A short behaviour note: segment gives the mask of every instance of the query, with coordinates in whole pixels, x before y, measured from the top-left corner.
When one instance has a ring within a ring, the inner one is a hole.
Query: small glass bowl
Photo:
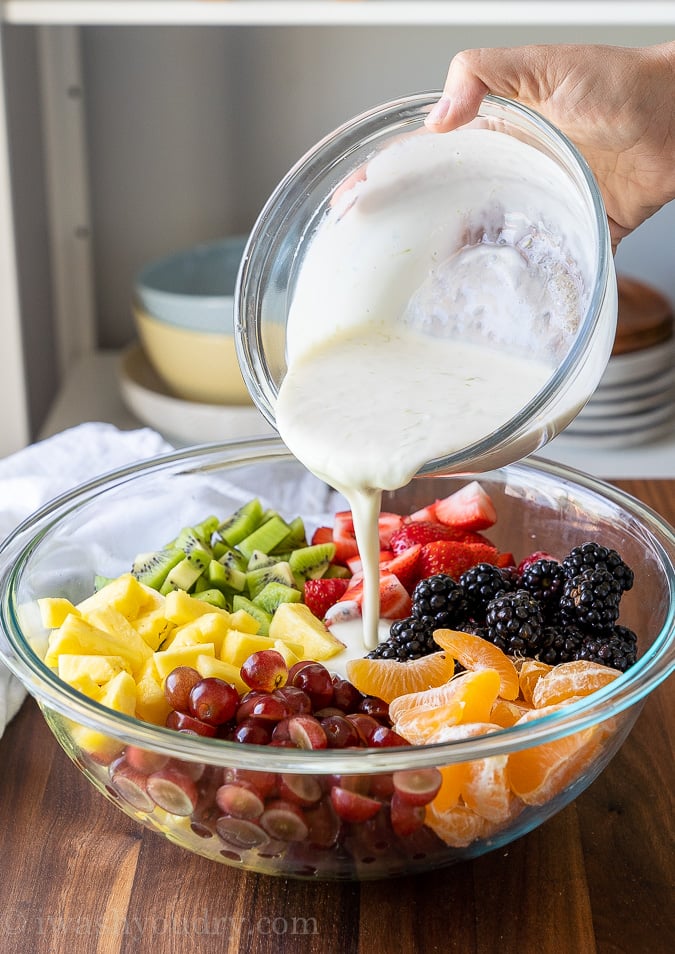
[[[456,173],[470,191],[477,220],[487,214],[487,200],[503,212],[502,227],[489,226],[501,236],[525,210],[530,221],[538,218],[538,196],[554,203],[553,217],[566,215],[574,233],[567,253],[572,259],[581,245],[589,259],[588,273],[582,276],[584,311],[575,328],[564,335],[544,330],[546,321],[537,321],[530,334],[521,334],[515,352],[532,356],[536,345],[554,368],[548,381],[522,410],[488,436],[423,466],[421,473],[445,473],[479,471],[497,467],[532,454],[563,429],[575,417],[594,392],[609,358],[615,335],[617,311],[616,279],[605,209],[596,183],[583,157],[559,130],[533,111],[515,102],[487,95],[475,120],[460,129],[517,140],[544,155],[553,164],[548,173],[540,175],[525,164],[505,170],[494,161],[488,145],[482,150],[480,171],[459,164]],[[351,213],[344,194],[358,188],[368,165],[407,138],[419,135],[437,136],[424,129],[424,119],[440,93],[423,93],[379,106],[342,125],[307,152],[287,174],[268,199],[252,231],[244,253],[235,295],[235,338],[242,374],[253,400],[268,422],[274,426],[276,398],[287,368],[288,318],[298,281],[312,243],[338,206],[340,216]],[[398,216],[395,231],[401,249],[420,245],[419,233],[410,234],[407,218]],[[461,316],[461,336],[481,341],[480,315]],[[329,274],[322,299],[316,302],[316,324],[326,321],[321,304],[337,298],[341,284],[331,287]],[[450,230],[457,230],[460,247],[463,235],[454,206],[446,213]],[[351,275],[351,260],[337,262],[336,275]],[[393,189],[388,197],[377,196],[381,206],[393,208],[397,192]],[[383,245],[381,262],[394,282],[387,249]],[[481,243],[481,236],[472,235],[467,244]],[[510,198],[516,183],[518,200]]]
[[[101,793],[131,817],[189,851],[232,866],[285,877],[324,879],[372,879],[425,871],[493,851],[539,826],[584,791],[616,753],[637,719],[645,699],[675,668],[675,537],[672,529],[650,509],[618,490],[556,464],[536,462],[513,465],[480,477],[495,504],[499,522],[489,531],[494,544],[520,558],[541,548],[561,556],[590,538],[617,549],[635,573],[635,586],[623,596],[621,622],[639,634],[639,659],[635,665],[603,689],[532,722],[479,737],[428,746],[313,751],[242,744],[183,734],[109,710],[64,683],[43,661],[47,640],[36,601],[44,596],[64,596],[76,603],[93,593],[95,574],[115,576],[127,570],[137,553],[151,549],[213,513],[225,516],[252,495],[289,518],[302,513],[309,529],[344,506],[344,501],[305,471],[276,438],[204,446],[167,455],[106,475],[54,500],[19,526],[0,548],[0,656],[37,701],[50,728],[75,764]],[[449,816],[442,831],[426,825],[408,837],[395,836],[388,819],[393,771],[472,764],[476,770],[501,765],[514,754],[583,737],[590,744],[552,796],[538,805],[511,799],[506,817],[463,809]],[[315,792],[315,802],[301,809],[308,835],[296,841],[270,836],[256,818],[243,820],[222,815],[213,795],[226,776],[238,775],[268,794],[281,776]],[[330,809],[328,791],[339,777],[342,786],[377,794],[384,804],[376,819],[361,823],[338,822]],[[464,481],[457,477],[415,479],[406,489],[385,495],[385,509],[408,513],[457,489]],[[187,813],[156,804],[146,790],[147,777],[168,759],[192,793],[195,805]]]

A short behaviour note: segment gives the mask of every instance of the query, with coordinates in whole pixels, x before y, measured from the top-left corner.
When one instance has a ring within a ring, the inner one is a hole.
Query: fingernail
[[[444,96],[439,99],[431,109],[427,115],[424,123],[428,126],[440,125],[445,119],[449,111],[451,103],[450,99]]]

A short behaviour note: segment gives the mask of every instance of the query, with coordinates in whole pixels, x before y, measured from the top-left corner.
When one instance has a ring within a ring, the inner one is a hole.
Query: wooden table
[[[197,858],[134,823],[102,798],[69,762],[49,732],[32,700],[27,701],[0,741],[0,832],[3,872],[0,882],[0,954],[89,954],[250,952],[254,954],[383,954],[387,952],[463,954],[670,954],[675,950],[675,860],[673,830],[675,699],[672,681],[652,694],[633,732],[608,768],[579,799],[535,832],[490,855],[428,875],[362,884],[300,882],[253,875]],[[675,481],[617,481],[675,523]]]

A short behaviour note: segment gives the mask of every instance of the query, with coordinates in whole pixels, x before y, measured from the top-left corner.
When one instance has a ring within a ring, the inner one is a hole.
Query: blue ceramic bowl
[[[221,240],[197,245],[147,264],[137,274],[134,284],[135,302],[155,319],[186,330],[218,334],[231,334],[233,330],[233,299],[236,280],[246,241],[246,236],[232,236]]]

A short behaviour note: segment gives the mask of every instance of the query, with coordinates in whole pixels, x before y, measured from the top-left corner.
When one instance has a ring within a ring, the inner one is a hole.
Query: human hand
[[[516,100],[540,113],[568,136],[586,158],[598,182],[606,206],[613,248],[630,232],[675,197],[675,42],[650,47],[630,48],[595,45],[549,45],[467,50],[456,55],[450,64],[443,95],[426,119],[426,126],[433,131],[446,132],[474,119],[487,92]]]

